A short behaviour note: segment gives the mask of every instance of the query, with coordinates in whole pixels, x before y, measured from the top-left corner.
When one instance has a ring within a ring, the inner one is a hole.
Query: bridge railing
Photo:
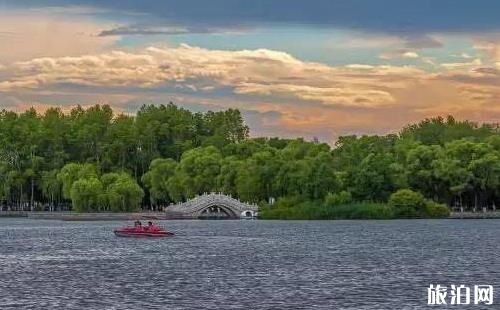
[[[220,193],[211,192],[213,193],[204,193],[206,194],[196,196],[192,199],[185,202],[174,205],[169,206],[166,210],[178,211],[201,208],[211,203],[216,203],[224,205],[231,206],[239,211],[243,211],[249,209],[256,209],[259,207],[255,204],[251,204],[243,202],[239,199]]]

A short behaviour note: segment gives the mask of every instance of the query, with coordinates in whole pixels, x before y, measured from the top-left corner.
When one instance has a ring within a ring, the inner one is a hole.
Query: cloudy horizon
[[[109,104],[116,110],[131,113],[144,104],[173,102],[182,107],[195,111],[237,108],[241,110],[253,136],[314,137],[330,143],[342,134],[384,134],[400,130],[404,125],[428,117],[451,114],[458,118],[481,122],[497,122],[500,118],[500,22],[495,15],[500,4],[489,0],[461,3],[450,1],[415,1],[410,4],[392,0],[370,1],[366,0],[342,1],[248,1],[236,0],[194,1],[98,1],[86,0],[64,1],[37,0],[9,2],[0,0],[0,109],[23,110],[31,106],[41,110],[49,106],[68,108],[76,105]]]

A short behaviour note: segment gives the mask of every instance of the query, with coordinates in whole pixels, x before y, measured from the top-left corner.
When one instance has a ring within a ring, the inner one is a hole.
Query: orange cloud
[[[500,115],[498,104],[500,97],[500,73],[494,65],[496,60],[493,52],[490,59],[476,59],[460,63],[445,63],[435,67],[438,72],[426,71],[414,66],[402,66],[355,64],[333,66],[316,62],[303,61],[283,52],[265,49],[232,51],[226,50],[216,50],[182,45],[178,47],[151,47],[133,51],[115,51],[68,57],[41,57],[9,64],[1,72],[6,77],[0,84],[0,93],[7,94],[30,93],[58,97],[57,91],[69,93],[80,98],[91,98],[86,91],[65,88],[61,85],[86,86],[101,93],[92,97],[104,98],[119,108],[128,102],[155,99],[162,93],[161,100],[168,98],[180,103],[192,102],[223,107],[235,107],[252,112],[260,134],[296,135],[329,137],[358,132],[386,133],[395,131],[407,123],[438,114],[453,114],[479,121],[491,119],[491,115]],[[166,85],[170,86],[168,94],[161,92]],[[217,90],[225,90],[224,95],[217,95]],[[227,94],[227,89],[231,90],[233,94]],[[205,94],[216,97],[206,98]]]
[[[0,59],[4,62],[10,62],[22,60],[28,60],[38,57],[55,57],[73,55],[78,55],[89,53],[101,52],[108,48],[116,42],[118,38],[106,37],[97,37],[96,34],[108,24],[101,23],[81,17],[65,17],[66,15],[57,12],[45,11],[18,11],[6,10],[0,12]]]
[[[301,61],[286,53],[264,49],[235,51],[211,50],[185,45],[175,48],[159,48],[151,47],[134,53],[120,51],[72,57],[44,57],[16,63],[10,67],[11,77],[0,83],[0,91],[11,91],[21,88],[35,89],[51,85],[66,83],[88,86],[98,86],[154,88],[166,83],[171,83],[197,91],[213,90],[218,87],[232,87],[237,94],[290,97],[330,105],[338,105],[372,107],[394,104],[395,100],[390,89],[405,88],[425,72],[410,66],[371,66],[363,65],[331,66],[319,63]]]

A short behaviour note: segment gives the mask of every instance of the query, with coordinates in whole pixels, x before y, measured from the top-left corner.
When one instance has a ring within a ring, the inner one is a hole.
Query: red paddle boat
[[[176,235],[173,233],[165,230],[155,225],[153,225],[150,221],[148,226],[142,226],[140,222],[136,221],[134,227],[126,227],[114,230],[114,234],[119,237],[170,237]]]

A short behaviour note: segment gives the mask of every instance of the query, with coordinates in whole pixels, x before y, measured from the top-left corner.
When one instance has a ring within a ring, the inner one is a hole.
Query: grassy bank
[[[282,197],[273,205],[266,205],[261,207],[260,214],[260,218],[265,219],[304,220],[324,220],[347,219],[385,219],[408,218],[445,218],[450,215],[450,211],[446,206],[424,198],[421,194],[408,189],[402,189],[392,194],[387,203],[359,202],[352,201],[350,193],[344,192],[337,194],[330,194],[322,201],[304,201],[299,197]]]
[[[391,219],[395,218],[394,209],[390,206],[385,204],[371,203],[354,203],[342,205],[328,206],[310,203],[303,203],[293,207],[286,208],[280,207],[275,208],[271,207],[265,207],[261,209],[260,216],[263,219],[301,220],[324,220],[347,219]]]

